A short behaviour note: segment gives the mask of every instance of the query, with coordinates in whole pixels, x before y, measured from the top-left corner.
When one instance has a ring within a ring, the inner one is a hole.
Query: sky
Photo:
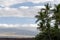
[[[0,0],[0,37],[1,35],[5,36],[3,35],[8,36],[13,36],[11,35],[19,37],[22,36],[21,37],[25,36],[26,38],[26,36],[31,37],[35,36],[38,32],[37,28],[37,24],[35,22],[36,20],[35,15],[37,15],[38,11],[40,11],[41,8],[46,8],[43,6],[47,3],[48,3],[52,4],[50,5],[57,4],[60,2],[60,0]],[[21,36],[19,36],[19,35],[20,35]]]

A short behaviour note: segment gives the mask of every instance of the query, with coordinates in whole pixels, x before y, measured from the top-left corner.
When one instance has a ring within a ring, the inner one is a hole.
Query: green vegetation
[[[38,15],[34,16],[38,19],[36,21],[38,26],[40,26],[38,28],[40,32],[40,33],[36,35],[35,40],[60,40],[60,27],[59,29],[60,25],[59,27],[60,23],[60,4],[57,5],[56,4],[52,10],[51,7],[49,4],[46,4],[44,9],[43,7],[40,11],[39,13],[38,11]],[[52,25],[51,26],[51,24],[52,24]]]

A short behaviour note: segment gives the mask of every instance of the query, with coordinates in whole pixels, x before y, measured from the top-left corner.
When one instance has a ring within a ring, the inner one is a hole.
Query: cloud
[[[24,6],[19,6],[19,8],[10,8],[10,6],[15,4],[22,3],[24,3],[22,2],[26,3],[26,1],[29,6],[28,2],[30,2],[30,6],[32,2],[34,5],[37,4],[39,5],[39,2],[43,3],[43,2],[47,3],[45,2],[53,2],[54,4],[54,0],[44,0],[46,1],[42,0],[0,0],[0,7],[1,5],[0,10],[0,17],[29,17],[34,18],[36,14],[37,14],[40,9],[40,8],[44,8],[44,6],[36,6],[38,5],[30,7],[28,6],[26,6],[22,5]],[[3,7],[3,8],[2,9],[2,7]]]
[[[44,3],[42,2],[46,2],[50,1],[49,2],[54,0],[44,0],[46,1],[42,0],[0,0],[0,6],[1,4],[0,11],[0,17],[29,17],[34,18],[36,14],[37,14],[41,7],[42,8],[45,6],[37,6],[40,4],[38,2]],[[19,8],[10,8],[10,6],[16,4],[21,3],[24,2],[23,5],[24,3],[28,4],[29,6],[28,2],[30,2],[30,6],[31,4],[33,5],[38,4],[38,5],[30,7],[28,6],[26,6],[22,5],[24,6],[19,6]],[[28,3],[26,3],[26,2],[27,2]],[[32,4],[32,3],[33,3],[34,4]],[[3,7],[3,8],[2,9],[2,7]]]
[[[46,8],[43,6],[35,6],[31,7],[25,6],[21,6],[18,8],[11,8],[7,7],[3,8],[0,8],[0,17],[26,17],[31,18],[35,18],[35,17],[40,10],[42,8]]]
[[[35,3],[43,2],[50,1],[54,1],[52,0],[27,0],[32,2]]]
[[[33,8],[39,9],[44,8],[46,7],[42,6],[34,6]]]
[[[34,31],[38,30],[35,28],[39,27],[35,24],[0,24],[0,28],[11,28],[22,29],[27,30]]]
[[[25,2],[31,2],[36,3],[43,2],[50,1],[54,1],[52,0],[0,0],[0,4],[5,5],[3,6],[8,6],[13,4]]]
[[[36,29],[37,25],[35,24],[0,24],[0,34],[4,34],[3,35],[8,36],[13,35],[13,37],[16,35],[21,35],[30,36],[28,35],[32,36],[35,36],[38,32],[37,27]],[[0,36],[1,36],[1,35],[0,35]]]
[[[8,28],[10,28],[13,27],[11,28],[15,27],[19,27],[19,24],[0,24],[0,27],[5,28],[3,27]]]
[[[7,7],[3,8],[0,8],[0,17],[31,17],[31,18],[35,17],[35,16],[37,13],[39,9],[38,7],[38,10],[36,6],[36,8],[32,7],[31,8],[23,6],[19,8],[11,8]]]
[[[26,6],[21,6],[20,8],[24,9],[28,9],[30,7]]]
[[[22,27],[37,27],[37,25],[35,24],[26,24],[22,25]]]
[[[18,8],[22,6],[26,7],[26,6],[30,7],[37,6],[45,6],[43,5],[47,3],[45,2],[41,3],[37,3],[27,2],[22,2],[24,3],[19,3],[11,5],[9,6],[12,8]],[[50,1],[49,0],[49,2],[50,2]]]
[[[60,0],[54,0],[54,4],[60,4]]]
[[[14,28],[25,27],[35,27],[36,29],[37,25],[35,24],[0,24],[0,27],[5,28],[3,27],[8,28]]]
[[[19,0],[0,0],[0,4],[5,5],[3,6],[8,6],[14,4],[23,2],[25,1]]]

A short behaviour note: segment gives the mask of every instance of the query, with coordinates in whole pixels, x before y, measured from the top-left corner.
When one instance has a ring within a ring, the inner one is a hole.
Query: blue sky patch
[[[5,23],[8,24],[32,24],[30,23],[34,24],[36,19],[34,18],[25,18],[13,17],[0,17],[0,23],[5,24]]]

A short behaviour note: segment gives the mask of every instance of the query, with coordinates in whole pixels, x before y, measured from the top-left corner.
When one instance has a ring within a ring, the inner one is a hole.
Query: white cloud
[[[5,5],[3,6],[8,6],[14,4],[23,2],[25,1],[19,0],[0,0],[0,4]]]
[[[7,7],[3,8],[0,8],[0,17],[31,17],[31,18],[35,17],[35,16],[39,10],[40,8],[35,7],[37,8],[33,7],[29,8],[31,7],[26,7],[24,6],[17,9],[18,8],[11,8]]]
[[[23,24],[22,27],[37,27],[37,24]]]
[[[35,27],[36,29],[37,25],[35,24],[0,24],[0,28],[1,27],[5,28],[3,27],[8,28],[14,28],[25,27]]]
[[[50,1],[54,3],[52,4],[56,4],[60,3],[60,0],[0,0],[0,5],[2,5],[6,7],[10,7],[8,6],[19,3],[28,2],[38,3],[42,3],[48,1]]]
[[[27,0],[32,2],[35,3],[43,2],[50,1],[54,1],[52,0]]]
[[[59,4],[60,2],[60,0],[54,0],[54,4]]]
[[[40,8],[44,8],[44,6],[34,6],[34,7],[22,6],[18,9],[14,8],[9,8],[10,5],[19,3],[24,2],[31,2],[35,3],[42,2],[51,1],[55,1],[53,0],[0,0],[0,4],[2,7],[6,7],[4,8],[0,8],[0,17],[12,17],[10,16],[15,17],[31,17],[31,18],[35,17],[35,16],[38,12]]]
[[[37,26],[38,28],[37,24],[0,24],[0,28],[15,28],[20,30],[21,29],[33,31],[37,31]]]
[[[0,27],[5,28],[10,28],[19,27],[19,24],[0,24]]]
[[[28,9],[30,7],[26,6],[21,6],[20,8],[24,9]]]
[[[37,3],[42,2],[51,1],[55,1],[53,0],[0,0],[0,4],[7,6],[14,4],[25,2],[30,2]]]
[[[0,17],[23,17],[34,18],[35,16],[36,14],[37,16],[38,10],[39,12],[41,8],[46,8],[43,6],[36,6],[30,7],[26,6],[22,6],[19,8],[11,8],[7,7],[3,8],[0,8]]]
[[[46,7],[42,6],[34,6],[33,8],[39,9],[44,8]]]

